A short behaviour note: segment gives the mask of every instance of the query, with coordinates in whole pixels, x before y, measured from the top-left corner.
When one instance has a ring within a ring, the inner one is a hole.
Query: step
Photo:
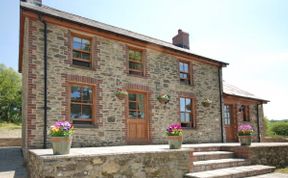
[[[219,159],[213,160],[197,161],[193,162],[192,169],[193,172],[205,171],[217,169],[224,168],[233,167],[249,165],[250,163],[249,161],[245,159],[232,158],[229,158],[225,159]]]
[[[220,151],[221,147],[217,146],[209,146],[205,147],[201,147],[193,148],[193,151],[196,152],[201,152],[216,151]]]
[[[200,172],[192,173],[185,174],[184,178],[240,178],[259,175],[270,173],[274,171],[275,169],[276,168],[271,166],[257,165],[250,165],[248,166],[243,166],[227,168],[213,170]]]
[[[225,151],[209,151],[207,152],[194,152],[193,155],[194,156],[193,160],[196,161],[212,160],[219,159],[232,158],[234,157],[234,153],[233,152]]]

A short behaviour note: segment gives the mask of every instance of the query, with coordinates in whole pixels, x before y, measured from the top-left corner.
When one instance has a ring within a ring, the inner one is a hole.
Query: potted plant
[[[64,121],[59,121],[55,122],[55,124],[50,127],[49,136],[50,134],[50,141],[52,144],[53,153],[54,155],[58,155],[69,154],[72,141],[72,135],[74,131],[74,127],[73,126],[70,122],[63,120]]]
[[[177,149],[181,148],[183,139],[183,131],[181,125],[177,123],[176,123],[169,125],[165,132],[168,140],[170,150],[171,149]]]
[[[120,89],[117,89],[116,93],[115,91],[115,95],[119,98],[118,99],[122,100],[125,99],[126,96],[128,96],[128,92],[124,90]]]
[[[205,107],[209,107],[212,103],[213,102],[209,99],[207,98],[202,101],[202,105]]]
[[[252,138],[254,131],[253,127],[249,124],[241,124],[238,128],[238,137],[240,142],[242,146],[247,146],[251,145],[252,139]]]
[[[170,100],[171,96],[170,98],[170,95],[166,94],[161,94],[163,95],[160,95],[157,97],[158,101],[162,104],[167,104]]]

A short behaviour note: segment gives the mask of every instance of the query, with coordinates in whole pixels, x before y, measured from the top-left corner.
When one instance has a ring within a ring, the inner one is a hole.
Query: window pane
[[[186,122],[190,122],[191,120],[191,114],[190,113],[186,113],[185,118]]]
[[[141,52],[137,51],[135,53],[135,60],[141,62],[141,54],[142,56]]]
[[[129,102],[129,110],[136,110],[136,102]]]
[[[183,111],[184,113],[185,109],[185,98],[180,98],[180,111]]]
[[[73,40],[73,48],[76,49],[81,49],[81,39],[77,37],[74,37]]]
[[[144,112],[139,112],[138,115],[139,113],[139,118],[144,119]]]
[[[81,52],[77,51],[73,51],[73,58],[81,58]]]
[[[93,103],[92,102],[92,88],[90,87],[83,87],[82,91],[82,95],[83,99],[82,97],[83,102]]]
[[[181,62],[179,62],[179,70],[180,72],[183,71],[183,63]]]
[[[180,116],[181,122],[185,122],[185,113],[180,113]]]
[[[180,78],[183,79],[187,79],[188,77],[188,75],[183,73],[180,73]]]
[[[136,94],[129,94],[128,97],[129,95],[129,100],[132,101],[136,101]]]
[[[188,65],[189,64],[185,63],[183,65],[183,71],[188,73]]]
[[[134,59],[134,51],[130,50],[129,51],[129,59]]]
[[[191,112],[191,99],[190,98],[186,98],[186,110],[187,112]]]
[[[143,64],[131,62],[131,60],[129,63],[129,67],[130,69],[141,70],[143,69]]]
[[[79,86],[72,86],[71,89],[71,98],[72,102],[80,102],[81,100],[81,92],[80,94],[81,91]]]
[[[129,111],[129,117],[134,119],[137,118],[138,113],[137,115],[138,112],[134,111],[133,111]]]
[[[90,60],[90,54],[85,53],[81,53],[81,58],[83,59]]]
[[[72,119],[75,118],[73,119],[80,118],[81,112],[81,105],[77,104],[71,104],[71,114],[70,116]]]
[[[84,119],[91,119],[92,117],[92,106],[90,105],[82,105],[82,113],[81,118]]]

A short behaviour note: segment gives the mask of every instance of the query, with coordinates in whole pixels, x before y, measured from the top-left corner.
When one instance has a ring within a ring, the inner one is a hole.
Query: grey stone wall
[[[98,156],[92,156],[94,155],[86,156],[47,156],[45,159],[29,151],[28,168],[30,174],[29,177],[34,178],[47,177],[51,178],[62,177],[72,177],[79,178],[77,177],[93,178],[97,177],[106,178],[156,178],[182,178],[184,174],[189,172],[189,151],[171,151],[167,152],[126,154],[118,154]]]
[[[92,37],[94,44],[92,49],[94,64],[93,69],[84,69],[71,65],[71,34],[76,32],[69,29],[50,24],[48,22],[48,108],[48,127],[67,113],[67,83],[73,82],[75,78],[80,78],[81,82],[91,80],[97,87],[96,91],[97,95],[96,99],[98,103],[96,109],[96,126],[91,128],[76,128],[72,147],[114,145],[119,145],[126,144],[126,119],[125,115],[127,103],[116,98],[114,94],[117,87],[117,81],[121,82],[124,88],[130,85],[137,85],[145,87],[149,89],[150,137],[151,143],[167,143],[166,139],[163,134],[167,126],[172,123],[180,121],[179,110],[179,97],[184,93],[194,96],[196,100],[196,123],[197,127],[194,129],[188,129],[184,131],[184,143],[213,142],[221,142],[218,68],[212,65],[192,60],[191,63],[193,67],[193,85],[183,85],[179,83],[177,57],[147,48],[146,50],[146,77],[140,77],[131,76],[127,74],[127,44],[92,34],[84,34]],[[30,21],[29,41],[29,47],[24,50],[31,50],[28,56],[24,56],[24,62],[29,64],[30,68],[22,70],[31,70],[31,75],[27,77],[23,71],[23,81],[31,80],[30,90],[35,99],[25,99],[29,104],[23,108],[26,113],[30,112],[32,117],[24,115],[24,120],[30,119],[29,123],[24,121],[29,132],[27,141],[30,148],[40,148],[43,144],[43,87],[44,83],[43,76],[43,24],[39,21]],[[171,94],[171,101],[165,106],[159,103],[156,98],[160,93]],[[207,108],[201,105],[204,98],[208,98],[212,100],[213,104]],[[31,107],[31,111],[27,110]]]

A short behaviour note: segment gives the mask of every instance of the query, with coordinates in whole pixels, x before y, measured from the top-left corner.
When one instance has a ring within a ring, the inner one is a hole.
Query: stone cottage
[[[150,144],[167,143],[163,133],[166,127],[171,123],[180,122],[184,129],[184,143],[191,143],[237,141],[237,124],[243,122],[252,122],[257,132],[257,140],[260,140],[262,126],[263,112],[262,104],[267,102],[239,89],[235,90],[229,85],[223,87],[222,76],[222,68],[227,66],[227,63],[194,54],[189,49],[189,34],[180,30],[171,43],[165,42],[157,39],[112,26],[42,5],[41,0],[22,0],[20,6],[20,21],[19,70],[23,77],[23,149],[49,147],[47,129],[56,121],[64,118],[72,122],[75,126],[75,134],[73,140],[73,147],[136,144]],[[167,104],[160,103],[157,98],[165,93],[171,97]],[[119,90],[127,91],[128,95],[122,100],[115,96],[115,92]],[[204,102],[211,101],[210,105]]]

